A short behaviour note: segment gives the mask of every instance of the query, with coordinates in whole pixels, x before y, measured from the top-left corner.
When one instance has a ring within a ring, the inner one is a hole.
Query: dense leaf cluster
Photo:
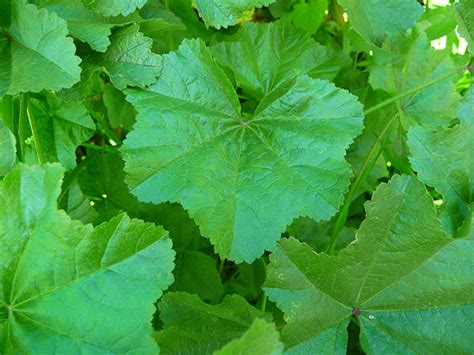
[[[474,92],[471,75],[474,44],[474,1],[460,0],[438,7],[430,1],[336,0],[0,0],[0,354],[108,354],[112,353],[229,354],[404,353],[461,354],[474,352]]]

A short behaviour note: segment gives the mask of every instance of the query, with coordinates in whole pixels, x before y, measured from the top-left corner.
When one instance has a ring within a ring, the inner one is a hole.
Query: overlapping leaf
[[[125,16],[130,14],[138,8],[142,7],[146,4],[148,0],[129,0],[125,1],[121,0],[96,0],[92,1],[88,0],[81,0],[92,9],[101,14],[105,16],[112,16],[123,15]]]
[[[141,33],[137,24],[118,30],[112,37],[112,43],[104,55],[101,57],[100,62],[106,69],[110,76],[112,82],[118,89],[124,89],[128,85],[133,86],[144,87],[154,83],[161,70],[161,57],[151,52],[152,40]]]
[[[0,177],[3,176],[10,171],[13,167],[16,161],[16,141],[14,136],[10,130],[4,125],[0,118]]]
[[[78,145],[84,142],[92,136],[95,130],[95,125],[86,108],[81,102],[63,102],[54,95],[45,95],[42,99],[30,99],[30,115],[35,122],[36,128],[34,143],[35,143],[38,154],[41,154],[41,160],[49,162],[60,162],[66,168],[73,168],[76,164],[76,160],[75,151]]]
[[[195,0],[196,7],[207,26],[212,26],[218,29],[222,27],[226,28],[237,23],[238,19],[243,16],[245,12],[251,10],[255,7],[260,7],[268,5],[274,2],[276,0]]]
[[[131,220],[125,215],[118,215],[110,221],[95,228],[72,220],[62,211],[57,211],[57,200],[60,190],[62,169],[58,164],[41,166],[18,165],[0,184],[0,205],[9,207],[0,209],[0,255],[2,262],[0,269],[0,348],[3,354],[26,353],[64,353],[68,352],[87,353],[122,353],[133,351],[152,353],[158,350],[152,336],[151,319],[154,312],[154,302],[173,281],[172,274],[174,253],[171,248],[171,242],[162,228],[136,220]]]
[[[266,287],[267,294],[285,313],[287,325],[283,331],[283,340],[295,351],[303,352],[322,351],[345,353],[347,340],[346,327],[352,316],[358,317],[361,329],[360,339],[365,352],[370,354],[431,352],[436,353],[462,353],[471,351],[472,343],[468,335],[474,331],[474,282],[473,265],[474,245],[472,241],[451,239],[443,232],[431,198],[421,183],[409,176],[396,176],[387,184],[382,184],[374,195],[373,201],[366,205],[367,216],[357,234],[357,241],[335,256],[314,253],[312,249],[294,239],[282,240],[279,248],[272,256]]]
[[[101,52],[105,52],[110,43],[109,37],[111,33],[111,29],[114,25],[112,21],[101,15],[94,12],[86,7],[81,0],[43,0],[38,3],[47,10],[56,14],[67,22],[67,25],[70,35],[82,41],[87,43],[95,50]]]
[[[355,30],[367,41],[380,46],[389,33],[403,33],[408,29],[415,26],[416,21],[423,11],[422,6],[415,0],[400,0],[396,1],[376,0],[366,0],[362,1],[356,0],[337,0],[346,10],[350,18],[351,23]]]
[[[452,235],[456,235],[460,227],[465,223],[470,228],[472,215],[472,205],[474,198],[474,121],[472,96],[472,91],[459,113],[462,122],[458,125],[448,128],[433,129],[428,127],[416,127],[410,130],[408,142],[411,154],[410,161],[420,180],[433,187],[442,194],[445,199],[442,211],[443,224],[448,232]],[[462,228],[459,233],[463,234]]]
[[[44,9],[40,10],[33,5],[27,4],[25,0],[11,1],[11,24],[5,33],[0,34],[0,97],[6,93],[13,95],[24,92],[38,92],[42,90],[58,90],[71,87],[75,83],[79,81],[81,70],[79,66],[80,58],[75,55],[75,47],[71,38],[67,37],[68,33],[66,22],[55,14]]]
[[[446,127],[454,117],[461,97],[455,91],[455,76],[450,74],[454,74],[455,67],[448,51],[437,51],[433,48],[423,32],[414,30],[411,34],[404,35],[402,34],[390,36],[384,43],[383,47],[384,51],[375,52],[374,58],[375,64],[371,71],[370,82],[375,89],[382,89],[393,95],[403,94],[427,84],[427,87],[402,98],[397,102],[403,125],[407,127],[414,122]],[[447,78],[428,86],[432,82],[443,77]],[[420,60],[420,58],[429,58],[429,60]]]
[[[266,314],[250,305],[242,298],[236,295],[228,296],[219,305],[210,305],[203,302],[197,296],[179,292],[180,293],[166,293],[159,305],[160,317],[164,325],[162,330],[156,333],[157,341],[163,354],[183,353],[194,354],[208,354],[221,348],[231,341],[242,337],[252,325],[255,319],[259,318],[268,319]]]
[[[283,354],[284,345],[279,340],[279,333],[275,328],[274,324],[268,323],[261,319],[256,319],[248,330],[243,334],[241,338],[232,341],[216,352],[216,355],[252,354],[253,353],[263,355],[272,355]]]
[[[287,80],[303,74],[308,74],[313,77],[328,79],[333,79],[340,68],[341,62],[344,58],[325,47],[315,42],[306,31],[297,28],[289,20],[281,20],[273,23],[265,24],[248,23],[240,30],[232,41],[219,43],[212,47],[213,53],[218,62],[233,72],[237,85],[244,90],[244,93],[249,94],[256,98],[260,99],[278,87]]]
[[[471,54],[474,54],[474,3],[469,0],[461,0],[455,5],[457,12],[457,16],[460,34],[465,38],[468,43]]]
[[[266,249],[273,249],[281,233],[294,217],[308,215],[318,220],[330,218],[338,208],[349,182],[350,170],[344,158],[346,148],[361,131],[362,109],[355,97],[325,81],[313,80],[306,76],[298,77],[278,93],[263,100],[253,117],[247,118],[241,115],[237,96],[232,86],[201,41],[185,41],[177,51],[164,57],[164,68],[157,82],[145,90],[129,90],[127,98],[138,110],[137,122],[122,147],[130,191],[144,202],[178,201],[186,208],[199,226],[203,235],[210,238],[220,256],[250,263]]]

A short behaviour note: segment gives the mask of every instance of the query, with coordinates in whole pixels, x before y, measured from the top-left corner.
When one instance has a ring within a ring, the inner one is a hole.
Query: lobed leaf
[[[0,205],[9,207],[0,210],[0,255],[2,262],[0,269],[0,305],[1,309],[0,328],[0,348],[4,354],[69,352],[102,353],[137,351],[146,352],[157,352],[158,348],[152,337],[151,318],[154,312],[153,303],[173,281],[172,275],[174,252],[163,228],[130,219],[125,215],[119,215],[96,228],[73,221],[62,211],[57,211],[57,198],[59,194],[63,169],[57,164],[40,166],[29,166],[20,164],[0,182]]]
[[[252,262],[266,250],[273,249],[281,233],[294,218],[301,215],[308,215],[318,220],[328,219],[337,211],[349,183],[350,169],[344,158],[346,148],[361,131],[362,107],[353,96],[327,82],[300,76],[278,93],[263,100],[253,118],[247,118],[241,115],[237,96],[232,86],[201,41],[185,41],[177,51],[165,56],[163,70],[157,82],[145,90],[129,90],[127,98],[138,111],[137,122],[121,148],[124,158],[128,184],[131,191],[140,201],[158,203],[166,201],[181,202],[199,226],[203,235],[210,238],[220,256],[237,261]]]

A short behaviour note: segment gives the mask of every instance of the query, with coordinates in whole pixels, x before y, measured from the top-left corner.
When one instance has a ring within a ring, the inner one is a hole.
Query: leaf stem
[[[391,119],[387,121],[384,127],[374,143],[372,144],[371,148],[348,193],[343,206],[337,218],[327,251],[328,254],[333,253],[337,244],[341,232],[346,222],[349,213],[349,209],[356,194],[372,170],[376,162],[382,151],[383,144],[379,146],[395,119],[398,115],[394,115]]]
[[[104,151],[113,153],[117,153],[117,149],[113,147],[109,146],[100,146],[93,144],[87,143],[83,143],[79,146],[81,146],[88,149],[99,151]]]
[[[461,70],[463,71],[467,69],[466,66],[462,66],[446,74],[414,88],[405,92],[390,98],[376,105],[369,108],[365,111],[365,115],[370,114],[378,110],[394,103],[403,98],[417,93],[423,90],[444,80],[449,78],[454,75],[458,74]]]
[[[35,147],[36,154],[40,165],[43,165],[45,162],[39,135],[39,132],[37,127],[35,118],[32,111],[31,107],[28,101],[28,97],[25,98],[26,102],[25,104],[26,106],[26,112],[28,120],[32,134]]]

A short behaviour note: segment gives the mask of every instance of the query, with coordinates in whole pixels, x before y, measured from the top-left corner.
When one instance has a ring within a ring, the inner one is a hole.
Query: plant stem
[[[393,115],[391,119],[387,121],[384,127],[374,143],[372,144],[371,148],[348,193],[340,213],[335,223],[335,225],[327,251],[328,254],[333,253],[337,244],[341,232],[346,222],[349,213],[349,209],[356,194],[362,184],[363,184],[373,168],[382,151],[383,144],[381,144],[382,140],[385,136],[395,119],[396,115]]]
[[[403,93],[390,98],[374,106],[369,108],[365,111],[365,115],[370,114],[378,110],[394,103],[403,98],[417,93],[429,87],[449,78],[457,74],[462,70],[466,70],[466,66],[462,66],[446,74],[414,88]]]
[[[117,149],[113,147],[107,146],[100,146],[88,143],[83,143],[79,146],[81,146],[88,149],[99,151],[104,151],[113,153],[117,153]]]
[[[41,166],[42,165],[46,162],[45,161],[44,157],[40,140],[39,133],[36,123],[36,121],[28,101],[28,97],[25,97],[26,114],[28,119],[29,124],[32,134],[35,147],[36,154],[39,162]]]

